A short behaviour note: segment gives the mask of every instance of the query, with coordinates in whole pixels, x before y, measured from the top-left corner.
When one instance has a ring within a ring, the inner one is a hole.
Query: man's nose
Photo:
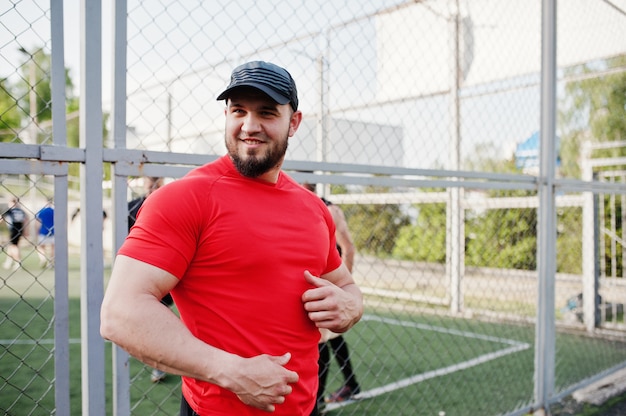
[[[242,131],[246,132],[247,133],[257,132],[261,130],[261,125],[260,121],[258,117],[251,113],[250,113],[248,114],[247,114],[243,121],[242,127]]]

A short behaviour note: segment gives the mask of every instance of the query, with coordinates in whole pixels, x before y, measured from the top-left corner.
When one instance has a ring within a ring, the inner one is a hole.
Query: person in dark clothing
[[[144,177],[143,182],[143,186],[145,194],[128,202],[128,230],[130,230],[135,223],[137,216],[139,210],[146,199],[150,194],[163,185],[163,179],[159,177]]]
[[[327,330],[322,330],[320,342],[318,346],[319,351],[318,370],[318,382],[317,405],[311,416],[319,415],[323,410],[325,403],[334,403],[352,399],[361,389],[353,370],[348,345],[343,336]],[[355,249],[343,211],[336,205],[324,198],[321,198],[327,206],[335,222],[337,247],[344,263],[352,274]],[[331,360],[330,351],[331,349],[344,378],[344,385],[326,398],[324,394]],[[315,192],[315,184],[306,183],[302,185],[311,192]]]
[[[19,248],[19,242],[22,237],[27,235],[27,229],[28,217],[26,212],[21,208],[18,197],[12,197],[9,209],[2,214],[2,219],[6,222],[10,235],[9,244],[7,248],[7,257],[3,267],[6,269],[13,268],[13,270],[17,270],[21,264],[21,256]]]

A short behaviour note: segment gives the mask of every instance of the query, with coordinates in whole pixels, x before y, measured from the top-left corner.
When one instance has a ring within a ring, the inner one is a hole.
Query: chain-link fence
[[[574,0],[559,3],[555,14],[552,2],[479,0],[282,2],[118,1],[94,9],[95,1],[40,2],[23,0],[0,5],[0,199],[3,215],[0,298],[0,409],[6,414],[178,414],[181,378],[171,375],[152,383],[152,370],[98,338],[99,304],[114,252],[127,230],[128,201],[145,194],[145,177],[174,181],[187,171],[224,153],[223,104],[215,98],[228,82],[232,67],[249,60],[268,60],[288,69],[296,81],[304,121],[290,143],[284,169],[297,180],[318,183],[318,193],[343,210],[357,251],[353,273],[365,296],[365,317],[349,333],[326,344],[331,360],[326,388],[326,412],[332,415],[471,415],[522,414],[551,403],[606,374],[626,366],[624,253],[626,137],[626,3],[622,0]],[[37,215],[50,200],[54,203],[55,252],[44,246]],[[27,218],[16,232],[8,210],[19,203]],[[337,401],[332,394],[347,386],[357,395]]]

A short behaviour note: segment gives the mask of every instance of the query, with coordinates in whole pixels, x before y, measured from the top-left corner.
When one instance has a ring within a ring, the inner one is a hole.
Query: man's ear
[[[292,137],[296,132],[302,120],[302,115],[301,111],[295,111],[292,115],[290,120],[289,137]]]

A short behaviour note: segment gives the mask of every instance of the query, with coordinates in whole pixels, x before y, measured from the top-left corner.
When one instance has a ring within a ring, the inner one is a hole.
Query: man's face
[[[301,113],[292,111],[290,104],[280,105],[258,90],[249,88],[242,88],[234,91],[227,99],[225,137],[225,141],[228,152],[238,170],[242,175],[250,177],[261,177],[267,173],[279,171],[288,146],[288,140],[296,131],[301,119]]]

